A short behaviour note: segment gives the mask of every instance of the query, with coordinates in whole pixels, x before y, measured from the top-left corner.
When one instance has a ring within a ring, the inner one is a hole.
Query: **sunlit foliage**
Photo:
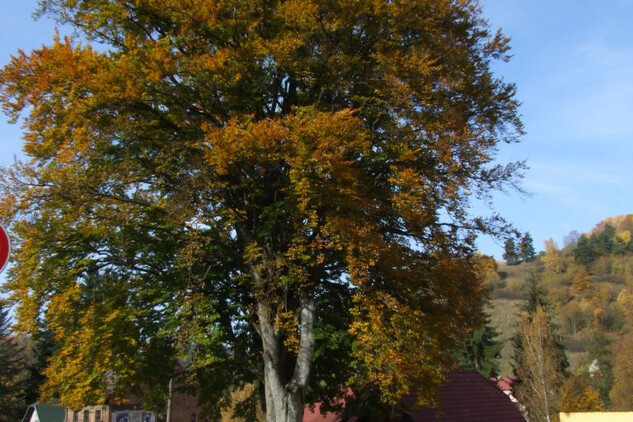
[[[451,367],[449,352],[481,318],[482,287],[471,263],[477,233],[507,234],[507,227],[499,217],[474,217],[467,212],[470,198],[490,199],[490,191],[514,186],[523,164],[493,162],[500,142],[514,142],[521,133],[513,87],[491,75],[490,61],[506,58],[507,38],[489,31],[476,2],[440,0],[363,1],[42,0],[42,11],[72,25],[83,39],[58,39],[34,52],[19,52],[0,73],[0,99],[11,118],[24,117],[24,149],[30,160],[3,172],[4,192],[0,211],[16,238],[16,258],[7,285],[23,331],[47,325],[59,344],[48,371],[47,393],[72,407],[122,395],[125,388],[144,385],[164,389],[179,359],[204,382],[198,386],[211,403],[223,403],[234,389],[255,381],[263,383],[268,421],[299,420],[306,395],[328,401],[346,384],[379,391],[382,400],[392,404],[416,385],[421,403],[430,401],[443,370]]]

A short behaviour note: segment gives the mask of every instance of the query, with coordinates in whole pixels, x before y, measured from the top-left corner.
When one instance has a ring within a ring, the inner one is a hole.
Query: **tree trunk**
[[[286,374],[289,354],[283,343],[282,334],[275,323],[275,313],[266,303],[258,303],[258,311],[260,334],[262,338],[263,350],[266,413],[266,422],[302,422],[304,402],[314,349],[314,337],[313,328],[315,307],[313,298],[307,293],[303,292],[300,296],[300,330],[299,349],[291,374]]]

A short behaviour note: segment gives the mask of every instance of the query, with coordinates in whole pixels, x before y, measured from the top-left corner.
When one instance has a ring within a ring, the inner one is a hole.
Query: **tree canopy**
[[[0,211],[16,238],[15,259],[6,287],[16,305],[20,329],[35,330],[43,324],[53,332],[57,347],[48,367],[45,391],[73,408],[123,394],[125,387],[149,385],[164,389],[180,357],[212,403],[222,404],[233,388],[255,381],[263,385],[267,421],[300,421],[305,399],[332,403],[343,385],[375,391],[389,404],[416,387],[421,403],[428,402],[451,361],[451,350],[481,317],[482,288],[471,264],[477,234],[505,235],[508,227],[500,217],[472,216],[469,207],[471,199],[489,200],[491,191],[516,185],[523,163],[496,164],[494,156],[500,143],[516,141],[521,132],[513,86],[492,75],[490,62],[506,58],[507,38],[489,30],[476,1],[430,0],[388,1],[256,0],[42,0],[40,11],[76,28],[77,38],[58,38],[31,53],[19,52],[0,73],[0,99],[9,117],[25,120],[24,150],[31,160],[3,171],[3,200]]]

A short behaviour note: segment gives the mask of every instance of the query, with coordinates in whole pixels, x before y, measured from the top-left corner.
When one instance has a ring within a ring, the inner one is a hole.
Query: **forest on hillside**
[[[482,269],[491,299],[490,324],[497,333],[496,339],[503,347],[499,369],[500,374],[530,378],[525,373],[527,365],[526,337],[539,321],[552,337],[538,340],[551,344],[542,350],[542,355],[549,355],[551,365],[542,372],[548,375],[555,409],[568,411],[611,410],[632,410],[633,403],[633,326],[633,214],[606,219],[597,224],[591,232],[583,234],[572,232],[565,238],[562,247],[551,239],[546,241],[542,253],[529,253],[531,238],[523,237],[506,243],[505,262],[496,262],[488,257],[482,257]],[[525,381],[520,383],[519,391],[529,383]],[[549,356],[540,356],[546,362]]]

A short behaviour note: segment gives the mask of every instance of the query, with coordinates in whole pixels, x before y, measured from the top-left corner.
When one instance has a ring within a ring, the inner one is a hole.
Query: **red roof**
[[[324,415],[321,414],[320,409],[320,404],[316,403],[313,411],[308,408],[304,409],[303,422],[336,422],[347,421],[351,422],[355,421],[355,418],[348,419],[346,420],[336,414],[329,412]]]
[[[475,372],[452,372],[447,374],[447,382],[439,389],[440,403],[438,410],[426,407],[405,412],[412,422],[525,422],[524,418],[508,397],[491,382]],[[303,422],[356,422],[356,418],[345,419],[333,413],[321,415],[317,404],[313,412],[306,408],[304,415]],[[414,403],[414,397],[410,396],[404,399],[404,403]]]
[[[515,383],[515,379],[505,376],[500,378],[499,378],[496,383],[498,388],[503,391],[511,391],[513,388],[513,384]]]

